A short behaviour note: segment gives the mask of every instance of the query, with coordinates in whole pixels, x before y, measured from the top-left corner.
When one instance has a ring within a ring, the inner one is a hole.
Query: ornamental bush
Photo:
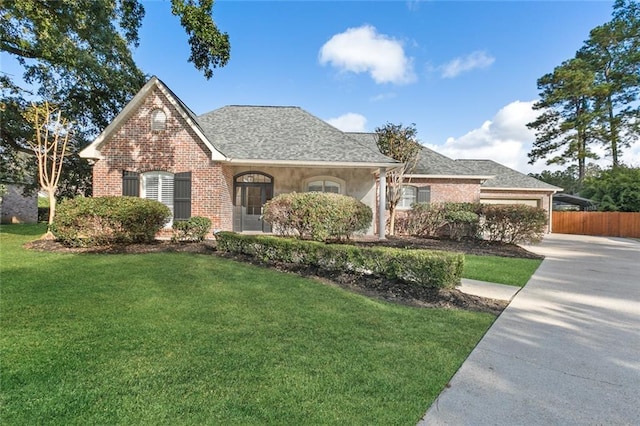
[[[243,235],[227,232],[216,233],[218,251],[249,255],[267,263],[282,262],[316,267],[330,271],[346,271],[359,274],[382,276],[392,279],[396,279],[422,287],[453,288],[460,283],[464,259],[463,254],[423,250],[412,250],[383,247],[360,247],[344,244],[327,244],[319,242],[269,236]]]
[[[404,226],[408,234],[424,237],[437,237],[446,236],[452,239],[459,240],[466,237],[478,237],[478,231],[479,217],[476,212],[479,205],[471,203],[419,203],[413,205],[411,210],[407,213],[406,222]]]
[[[172,241],[203,241],[211,227],[211,220],[205,217],[198,216],[194,216],[186,220],[175,221],[172,226],[173,230]]]
[[[304,239],[310,239],[318,241],[325,241],[332,239],[348,238],[356,232],[365,232],[371,224],[373,215],[371,209],[363,203],[354,198],[338,194],[317,192],[280,194],[266,203],[264,207],[264,220],[272,224],[274,231],[282,235],[293,236]]]
[[[135,197],[107,196],[109,197],[78,197],[62,201],[56,211],[56,216],[51,230],[58,240],[69,246],[93,246],[117,243],[149,242],[154,240],[156,234],[171,219],[171,212],[168,207],[157,201]]]
[[[480,210],[482,218],[481,223],[481,230],[488,241],[497,241],[512,244],[528,242],[540,242],[546,229],[547,219],[547,212],[543,209],[525,205],[481,205]]]

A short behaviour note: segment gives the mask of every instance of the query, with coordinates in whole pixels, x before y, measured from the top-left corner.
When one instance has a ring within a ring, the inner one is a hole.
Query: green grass
[[[44,226],[0,226],[0,275],[1,279],[0,340],[0,402],[4,424],[416,424],[495,318],[488,314],[448,310],[412,308],[376,301],[307,279],[210,256],[176,253],[129,255],[89,255],[31,252],[21,246],[46,230]]]
[[[539,266],[542,261],[537,259],[507,258],[508,257],[487,256],[465,255],[465,260],[463,274],[463,278],[466,278],[521,287],[525,285]]]

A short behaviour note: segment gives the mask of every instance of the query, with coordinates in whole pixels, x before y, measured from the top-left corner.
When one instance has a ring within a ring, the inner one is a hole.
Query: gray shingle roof
[[[484,182],[483,187],[488,188],[505,189],[509,188],[546,190],[561,190],[561,188],[548,184],[532,177],[500,164],[491,160],[480,160],[460,159],[455,161],[463,165],[479,174],[493,175],[495,177]]]
[[[480,174],[455,161],[422,145],[416,166],[412,174],[427,175],[458,176],[476,176]],[[373,149],[378,150],[377,143],[377,133],[359,133],[349,132],[348,135],[369,146]]]
[[[383,155],[377,150],[362,144],[336,128],[298,107],[258,106],[226,106],[197,117],[198,124],[212,144],[228,158],[240,160],[296,161],[311,161],[353,163],[391,163],[395,161]]]

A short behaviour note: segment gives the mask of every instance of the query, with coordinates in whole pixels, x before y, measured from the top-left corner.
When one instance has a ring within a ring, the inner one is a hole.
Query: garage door
[[[493,199],[487,198],[480,200],[482,204],[490,204],[511,205],[518,204],[522,205],[526,205],[534,207],[539,207],[540,199]]]

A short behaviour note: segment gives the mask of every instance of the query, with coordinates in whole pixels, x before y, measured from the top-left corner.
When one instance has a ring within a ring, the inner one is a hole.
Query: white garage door
[[[491,199],[488,198],[480,200],[482,204],[491,204],[510,205],[517,204],[526,205],[534,207],[539,207],[540,199]]]

